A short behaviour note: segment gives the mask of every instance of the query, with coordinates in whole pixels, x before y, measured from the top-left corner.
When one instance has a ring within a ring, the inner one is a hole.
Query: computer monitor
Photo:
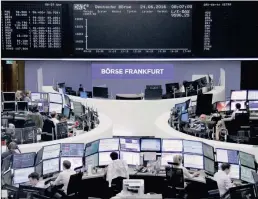
[[[258,90],[248,90],[248,100],[258,100]]]
[[[7,102],[16,101],[16,97],[15,92],[4,92],[2,93],[3,95],[3,102]]]
[[[215,164],[214,160],[210,160],[209,158],[204,157],[204,170],[208,173],[213,175],[214,173],[215,175]]]
[[[231,91],[231,100],[234,100],[232,101],[237,100],[241,100],[246,101],[247,99],[247,90],[242,90],[238,91]]]
[[[199,155],[191,154],[184,154],[184,159],[183,157],[184,163],[184,167],[196,169],[204,169],[204,160],[203,156]]]
[[[83,157],[84,151],[84,143],[62,143],[61,146],[61,153],[62,151],[61,156],[64,157]]]
[[[257,194],[258,196],[258,174],[254,171],[252,171],[253,180],[255,184]]]
[[[32,167],[34,166],[35,156],[36,158],[36,153],[34,152],[30,153],[25,153],[17,154],[13,154],[13,161],[12,168],[14,169],[18,169]]]
[[[69,107],[65,106],[63,109],[63,114],[68,120],[70,117],[70,113],[71,109]]]
[[[96,141],[89,143],[86,144],[85,151],[85,156],[89,156],[98,152],[99,148],[99,140],[96,140]]]
[[[138,152],[132,152],[124,151],[120,151],[120,159],[125,161],[128,165],[140,165],[140,153]]]
[[[199,116],[203,114],[209,115],[213,112],[213,108],[212,104],[213,94],[199,94],[197,97],[197,104],[196,111],[196,115]]]
[[[50,159],[55,158],[60,156],[60,151],[61,147],[60,144],[55,144],[53,145],[44,146],[43,148],[43,151],[42,160]]]
[[[238,151],[234,150],[222,149],[216,149],[216,152],[217,162],[220,162],[234,164],[239,164],[239,162]]]
[[[183,149],[185,153],[201,154],[202,156],[203,152],[203,147],[202,142],[196,141],[187,140],[183,140]]]
[[[186,113],[182,113],[181,116],[181,121],[180,119],[181,123],[189,123],[189,116],[188,112],[184,112]]]
[[[49,112],[51,113],[52,112],[56,112],[57,114],[61,114],[62,112],[63,105],[61,104],[53,103],[49,103]]]
[[[56,173],[60,171],[60,162],[59,158],[52,158],[54,159],[43,160],[43,173],[42,171],[43,176],[50,174],[52,174]]]
[[[93,96],[95,97],[104,98],[108,98],[108,88],[106,87],[93,87]]]
[[[99,155],[100,154],[96,153],[95,154],[85,157],[85,168],[87,169],[90,164],[92,167],[96,167],[100,165],[98,165],[99,163],[99,159],[98,161],[99,157]]]
[[[18,101],[17,104],[17,111],[28,111],[28,102],[20,101]]]
[[[142,138],[141,140],[140,138],[141,148],[141,152],[160,152],[161,150],[161,139],[157,138]]]
[[[239,156],[240,164],[243,166],[249,167],[250,168],[255,169],[255,156],[251,154],[246,153],[241,151],[239,151]]]
[[[4,102],[3,105],[3,111],[10,111],[15,112],[16,110],[16,102]]]
[[[82,116],[80,115],[84,114],[83,105],[79,102],[72,102],[73,107],[72,108],[75,115]]]
[[[246,109],[246,101],[231,101],[231,111],[237,110],[236,109],[236,105],[238,102],[241,106],[241,109],[244,109],[242,110]]]
[[[87,92],[83,91],[84,92],[80,92],[80,97],[83,98],[88,98]]]
[[[119,138],[109,138],[111,139],[107,138],[109,139],[100,139],[99,142],[99,152],[110,151],[115,151],[119,150]]]
[[[11,170],[8,171],[2,174],[2,185],[12,185],[12,177]]]
[[[139,152],[140,152],[140,140],[135,138],[120,138],[120,150],[124,151]]]
[[[181,155],[182,157],[182,153],[162,153],[161,156],[161,166],[165,166],[168,165],[168,162],[173,162],[173,159],[175,155]]]
[[[185,112],[186,110],[186,104],[184,101],[183,103],[175,104],[175,109],[180,112]]]
[[[219,112],[225,112],[230,111],[230,101],[219,101],[221,102],[216,102],[216,110]]]
[[[249,110],[252,111],[257,111],[258,109],[258,101],[249,101],[248,105],[249,103]]]
[[[231,179],[240,179],[240,167],[239,165],[231,164],[230,165],[230,171],[229,175]],[[222,164],[223,163],[218,163],[218,169],[221,170],[222,170],[221,168]]]
[[[183,150],[183,140],[171,139],[162,139],[162,152],[182,152]]]
[[[43,146],[37,153],[36,155],[35,164],[36,165],[40,163],[42,159],[43,155]]]
[[[49,93],[49,102],[52,103],[57,103],[62,104],[63,103],[63,99],[61,94],[57,93]]]
[[[35,172],[37,172],[41,178],[42,174],[43,176],[43,162],[38,163],[40,164],[35,165]]]
[[[37,101],[41,101],[41,93],[31,93],[31,100],[32,102]]]
[[[69,169],[73,170],[78,167],[79,167],[83,166],[82,162],[82,158],[80,157],[61,157],[60,162],[60,171],[63,171],[63,161],[64,161],[66,160],[71,162],[71,168]]]
[[[24,183],[29,181],[28,177],[31,173],[35,172],[35,168],[33,167],[28,167],[30,168],[16,169],[14,170],[13,179],[13,184],[17,185],[18,184]]]
[[[166,93],[173,93],[178,90],[179,90],[179,83],[167,83],[169,84],[165,84],[166,89]]]
[[[112,160],[110,156],[111,152],[100,152],[99,155],[99,159],[98,157],[99,163],[98,165],[101,166],[105,166],[110,164]],[[119,153],[117,150],[116,152],[119,154]]]
[[[60,122],[56,124],[56,135],[57,139],[61,139],[69,137],[68,136],[68,125],[66,121],[62,122]]]
[[[215,160],[214,153],[214,148],[211,146],[204,143],[203,144],[203,152],[204,156],[209,158],[213,160]]]
[[[240,171],[240,179],[243,181],[250,183],[254,183],[253,174],[252,176],[252,171],[256,171],[247,167],[241,166]]]

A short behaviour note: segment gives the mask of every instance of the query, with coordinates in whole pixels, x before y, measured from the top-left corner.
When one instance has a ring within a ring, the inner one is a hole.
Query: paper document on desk
[[[156,161],[156,152],[144,152],[144,161]]]

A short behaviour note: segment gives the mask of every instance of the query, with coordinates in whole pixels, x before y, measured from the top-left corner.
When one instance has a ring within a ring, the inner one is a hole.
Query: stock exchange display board
[[[144,1],[119,1],[114,2],[110,1],[48,2],[32,2],[12,2],[2,1],[2,22],[1,26],[2,36],[2,57],[7,58],[69,58],[108,59],[155,58],[159,59],[166,58],[249,58],[258,57],[258,2],[204,2]]]

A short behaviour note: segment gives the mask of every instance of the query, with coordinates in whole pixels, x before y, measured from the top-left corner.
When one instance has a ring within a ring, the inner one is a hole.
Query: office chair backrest
[[[180,168],[166,167],[166,177],[169,183],[169,185],[170,185],[175,188],[184,188],[184,177],[183,170]]]
[[[241,126],[242,125],[249,125],[249,114],[245,112],[241,113],[236,113],[235,116],[235,120],[236,124],[237,124]]]
[[[68,185],[67,191],[67,195],[74,194],[78,193],[80,190],[80,186],[83,174],[82,172],[75,174],[70,176],[70,179]]]

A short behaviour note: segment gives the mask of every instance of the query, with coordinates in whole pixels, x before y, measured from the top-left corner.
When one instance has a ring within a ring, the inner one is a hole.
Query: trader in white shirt
[[[59,174],[57,178],[54,182],[53,185],[58,185],[62,184],[64,185],[63,188],[62,188],[65,193],[67,193],[68,183],[69,185],[70,176],[76,174],[76,172],[70,169],[71,167],[71,162],[67,160],[64,160],[63,163],[63,171]]]
[[[116,152],[112,152],[110,155],[112,162],[108,165],[107,172],[106,180],[108,181],[109,185],[110,188],[113,180],[117,180],[122,182],[122,179],[129,179],[129,176],[128,167],[127,163],[123,160],[118,159],[118,153]],[[122,185],[121,186],[122,188]]]
[[[32,187],[43,188],[45,188],[45,185],[43,181],[39,181],[40,176],[39,175],[37,172],[32,172],[34,173],[31,173],[28,177],[30,183]]]
[[[226,193],[229,188],[233,187],[233,183],[232,185],[231,180],[229,176],[230,170],[230,164],[226,163],[223,163],[221,166],[221,170],[219,170],[216,174],[215,172],[214,178],[217,183],[219,191],[219,192],[221,196]]]

